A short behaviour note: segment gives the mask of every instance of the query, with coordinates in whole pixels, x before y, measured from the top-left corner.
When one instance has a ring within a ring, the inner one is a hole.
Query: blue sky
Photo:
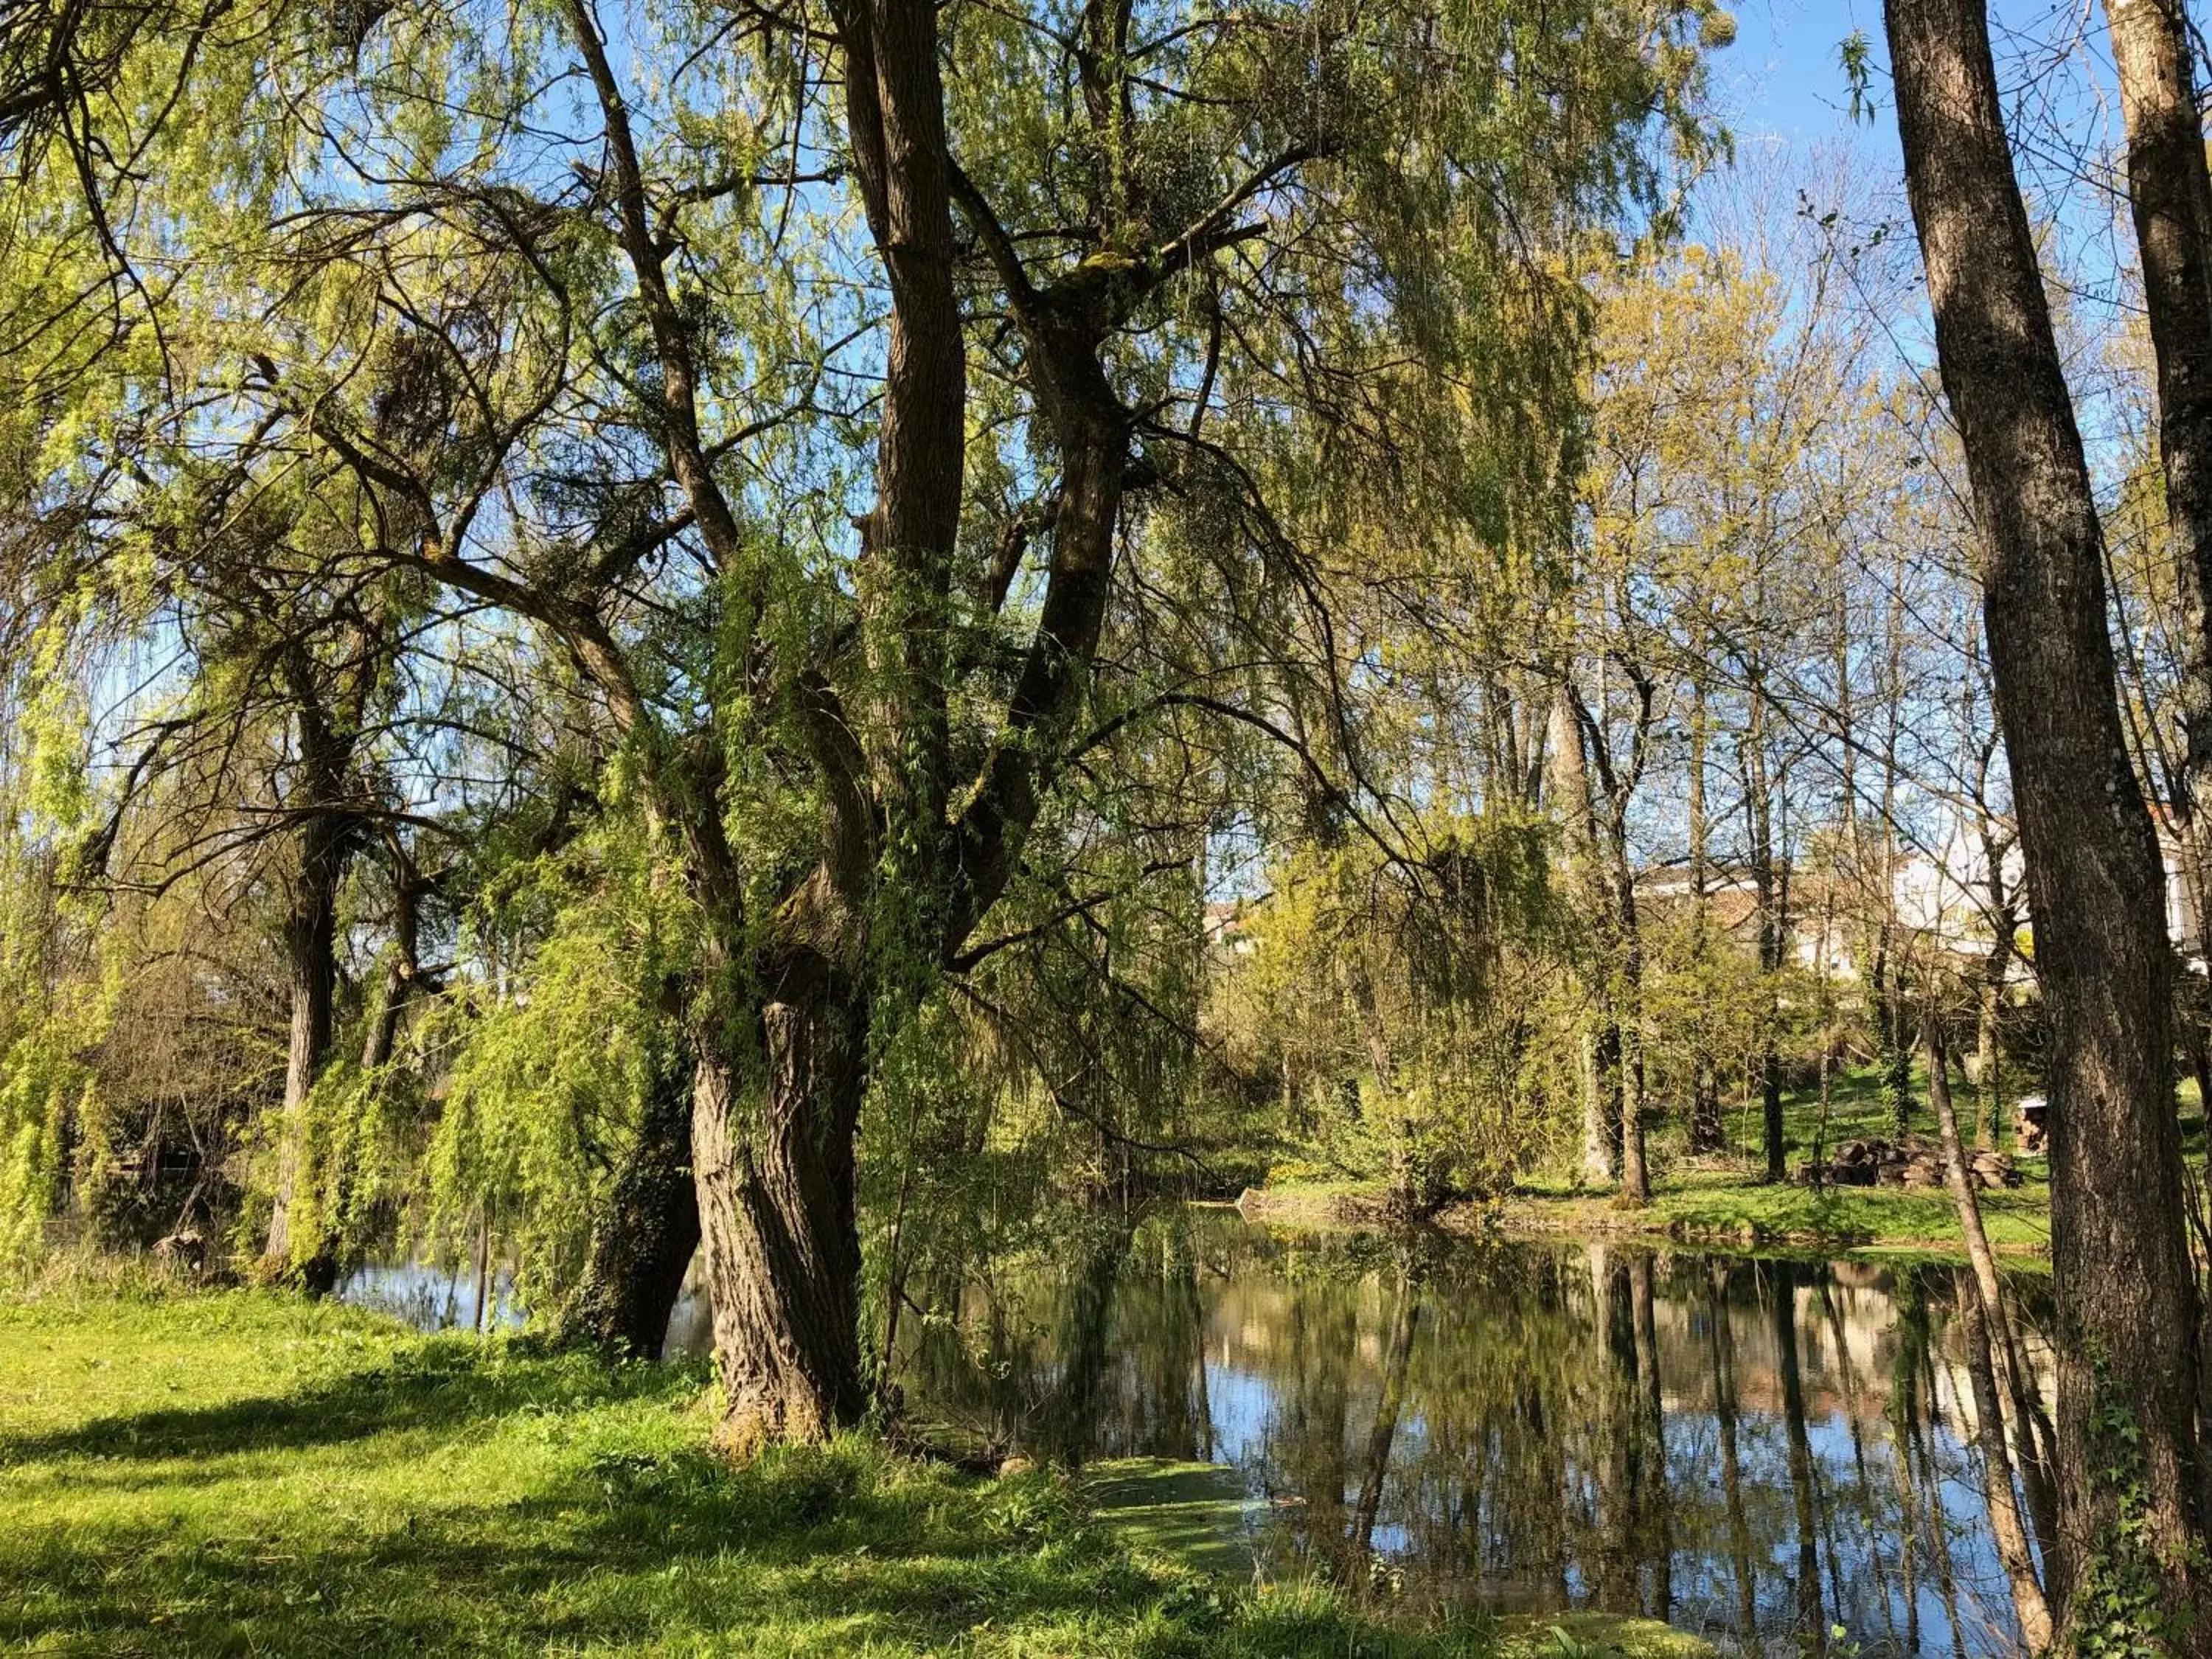
[[[1899,236],[1899,252],[1911,246],[1883,32],[1881,0],[1737,0],[1737,40],[1711,60],[1712,99],[1747,165],[1765,148],[1786,153],[1780,178],[1808,185],[1826,205],[1842,205],[1849,221],[1886,220]],[[2119,167],[2119,129],[2102,6],[2094,0],[1990,0],[1991,33],[2015,166],[2033,217],[2056,233],[2043,248],[2047,275],[2085,319],[2132,304],[2124,271],[2135,259]],[[1839,48],[1855,31],[1863,31],[1870,47],[1872,118],[1853,122]],[[1849,203],[1828,201],[1840,178],[1849,179]]]
[[[1839,45],[1856,29],[1863,29],[1879,57],[1882,52],[1880,0],[1741,0],[1735,8],[1738,26],[1737,41],[1713,61],[1713,88],[1725,117],[1741,141],[1765,135],[1809,144],[1849,137],[1893,169],[1898,166],[1893,122],[1885,106],[1874,122],[1853,128],[1847,117],[1848,89],[1838,60]]]
[[[1894,187],[1902,182],[1893,111],[1889,105],[1881,0],[1737,0],[1737,42],[1713,59],[1713,89],[1723,112],[1741,143],[1767,136],[1807,145],[1844,142],[1885,175],[1868,183]],[[2021,87],[2068,44],[2086,39],[2090,53],[2071,52],[2067,68],[2055,77],[2036,75],[2039,86],[2058,88],[2058,112],[2077,131],[2094,130],[2106,113],[2084,100],[2108,83],[2101,6],[2086,11],[2075,0],[1990,0],[1992,33],[2010,117],[2026,113],[2017,100]],[[1863,31],[1872,49],[1877,107],[1873,121],[1853,125],[1847,114],[1849,90],[1838,58],[1841,43],[1855,31]]]

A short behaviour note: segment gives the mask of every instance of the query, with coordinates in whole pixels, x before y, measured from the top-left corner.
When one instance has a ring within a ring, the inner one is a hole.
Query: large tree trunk
[[[566,1334],[577,1341],[653,1358],[660,1355],[672,1313],[702,1236],[690,1146],[694,1090],[692,1076],[672,1057],[657,1068],[634,1142],[629,1150],[602,1213],[595,1218],[586,1266],[566,1322]]]
[[[2172,1019],[2162,866],[2119,720],[2102,568],[2101,529],[2002,124],[1984,0],[1889,0],[1886,9],[1909,193],[1927,268],[1943,385],[1962,438],[1984,545],[1986,633],[2012,774],[2051,1041],[2053,1270],[2058,1317],[2060,1545],[2052,1580],[2063,1610],[2086,1563],[2100,1552],[2146,1548],[2170,1613],[2186,1624],[2189,1650],[2212,1653],[2199,1468],[2197,1292],[2182,1233],[2179,1134],[2172,1102]],[[2144,1529],[2139,1543],[2124,1542],[2118,1523],[2128,1486]],[[2115,1460],[2140,1463],[2137,1476],[2114,1480]],[[2128,1445],[2110,1431],[2117,1413],[2132,1425]]]
[[[813,989],[788,1000],[769,1000],[759,1015],[759,1066],[745,1066],[726,1024],[699,1034],[691,1124],[692,1158],[724,1407],[713,1438],[720,1449],[742,1456],[772,1441],[818,1441],[858,1421],[865,1405],[858,1332],[860,1254],[855,1213],[854,1142],[863,1085],[866,1012],[859,996]]]
[[[272,1279],[294,1275],[294,1219],[306,1155],[306,1101],[331,1051],[337,971],[335,954],[337,901],[348,848],[343,827],[333,814],[318,813],[306,819],[301,837],[301,860],[284,927],[291,1016],[284,1096],[282,1109],[271,1213],[263,1253],[263,1273]]]

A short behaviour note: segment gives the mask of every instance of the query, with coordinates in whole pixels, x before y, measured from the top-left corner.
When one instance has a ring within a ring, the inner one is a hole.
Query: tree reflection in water
[[[1311,1571],[1439,1605],[1555,1609],[1587,1606],[1664,1618],[1747,1651],[1821,1651],[1834,1625],[1864,1652],[2013,1653],[2020,1643],[2008,1578],[1991,1537],[1977,1415],[1998,1398],[1960,1312],[1973,1285],[1960,1269],[1756,1260],[1637,1246],[1270,1234],[1218,1212],[1109,1223],[1050,1262],[1004,1265],[963,1288],[938,1286],[938,1317],[917,1322],[901,1357],[910,1406],[1033,1454],[1069,1461],[1141,1455],[1212,1461],[1237,1469],[1255,1498],[1262,1570],[1281,1576]],[[2043,1285],[2033,1278],[2005,1287],[2011,1331],[2033,1332]],[[2021,1370],[2046,1387],[2041,1351],[2022,1334]]]

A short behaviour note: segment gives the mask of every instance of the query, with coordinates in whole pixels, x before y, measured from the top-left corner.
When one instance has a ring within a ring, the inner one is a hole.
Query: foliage
[[[465,1250],[476,1229],[486,1228],[518,1254],[517,1291],[526,1305],[550,1316],[575,1282],[600,1194],[635,1133],[644,1099],[669,1069],[681,1066],[675,1015],[664,988],[688,946],[686,902],[653,878],[649,850],[634,823],[614,817],[556,857],[512,867],[472,915],[471,945],[492,970],[444,998],[413,1036],[416,1054],[428,1059],[439,1094],[416,1162],[383,1188],[406,1207],[406,1237],[442,1259]],[[394,1088],[419,1060],[404,1055],[390,1067]]]
[[[2082,1563],[2068,1605],[2066,1626],[2059,1638],[2062,1651],[2084,1659],[2159,1659],[2185,1650],[2184,1633],[2196,1610],[2169,1606],[2161,1550],[2143,1482],[2142,1429],[2129,1405],[2116,1397],[2100,1359],[2089,1420],[2092,1478],[2099,1486],[2094,1500],[2101,1527]]]
[[[1534,1012],[1565,943],[1545,825],[1498,817],[1427,824],[1422,860],[1391,860],[1367,840],[1307,848],[1269,870],[1270,893],[1252,904],[1217,951],[1217,987],[1209,1018],[1227,1064],[1249,1097],[1279,1092],[1278,1133],[1345,1174],[1389,1176],[1431,1208],[1443,1194],[1494,1189],[1536,1151],[1547,1113],[1535,1085]]]

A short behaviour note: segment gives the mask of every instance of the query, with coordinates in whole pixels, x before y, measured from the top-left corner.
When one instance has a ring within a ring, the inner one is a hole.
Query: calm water
[[[453,1269],[411,1262],[368,1264],[353,1269],[337,1291],[338,1300],[392,1314],[425,1332],[451,1328],[481,1329],[488,1324],[511,1328],[523,1324],[526,1315],[515,1298],[511,1272],[502,1267],[491,1274],[489,1285],[481,1285],[473,1267],[465,1266]],[[483,1304],[489,1303],[488,1321]]]
[[[1088,1458],[1143,1455],[1207,1461],[1231,1469],[1254,1502],[1245,1512],[1263,1571],[1315,1571],[1437,1603],[1642,1612],[1749,1652],[1796,1652],[1840,1625],[1864,1652],[2008,1654],[2019,1648],[2005,1581],[1988,1539],[1979,1464],[1969,1454],[1973,1394],[1952,1314],[1962,1285],[1957,1273],[1741,1259],[1630,1247],[1274,1236],[1216,1213],[1103,1231],[1061,1267],[988,1275],[937,1303],[948,1314],[905,1346],[910,1401],[1007,1443]],[[2015,1316],[2039,1323],[2033,1295]]]
[[[1966,1354],[1953,1315],[1963,1282],[1954,1270],[1762,1261],[1625,1246],[1274,1234],[1222,1212],[1158,1216],[1133,1230],[1105,1224],[1046,1264],[994,1267],[915,1295],[933,1317],[908,1322],[900,1342],[909,1408],[1007,1447],[1083,1460],[1147,1455],[1216,1463],[1246,1492],[1245,1540],[1263,1573],[1316,1572],[1430,1605],[1639,1612],[1705,1634],[1731,1651],[1782,1654],[1854,1643],[1863,1654],[2010,1654],[2019,1648],[2005,1581],[1988,1537]],[[692,1293],[672,1321],[671,1348],[704,1345],[706,1309]],[[2029,1278],[2014,1313],[2033,1343],[2043,1286]]]

